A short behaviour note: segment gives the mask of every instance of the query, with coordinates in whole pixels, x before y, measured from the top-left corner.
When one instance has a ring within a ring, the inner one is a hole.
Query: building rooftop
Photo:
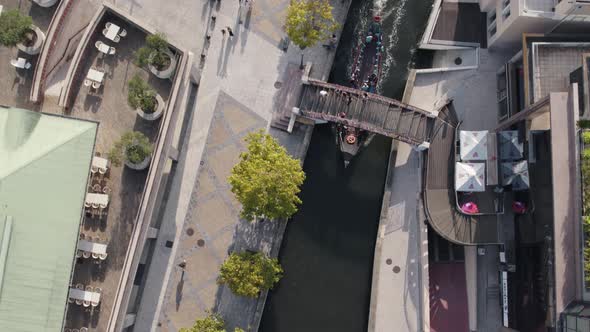
[[[570,74],[582,66],[583,54],[590,52],[590,43],[586,42],[578,43],[566,43],[562,42],[556,43],[545,43],[541,42],[532,44],[532,82],[533,102],[535,102],[546,96],[551,92],[564,92],[568,91],[570,80]]]
[[[0,165],[0,273],[0,315],[0,326],[6,331],[61,331],[64,317],[87,183],[97,128],[96,123],[13,108],[0,107],[0,154],[2,158]]]
[[[486,17],[486,13],[480,11],[479,3],[467,3],[443,2],[441,6],[441,10],[436,22],[431,39],[437,41],[447,41],[461,43],[479,44],[483,47],[487,47]]]

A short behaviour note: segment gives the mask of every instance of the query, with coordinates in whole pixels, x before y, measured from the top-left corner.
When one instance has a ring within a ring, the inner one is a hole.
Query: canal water
[[[304,166],[307,178],[302,188],[301,196],[303,203],[298,213],[289,221],[279,255],[279,259],[285,271],[285,275],[276,288],[269,293],[259,331],[264,332],[359,332],[367,330],[374,251],[382,201],[383,189],[391,144],[391,139],[377,135],[367,148],[360,153],[346,169],[329,125],[318,125],[315,129]],[[379,8],[383,19],[384,44],[387,54],[379,90],[382,95],[397,98],[401,98],[414,48],[427,20],[432,0],[353,0],[337,53],[330,81],[344,85],[348,80],[348,73],[351,63],[351,50],[359,34],[372,18],[372,8]]]

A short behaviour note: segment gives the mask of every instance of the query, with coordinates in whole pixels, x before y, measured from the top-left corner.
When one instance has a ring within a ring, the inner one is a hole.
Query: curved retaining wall
[[[56,38],[58,38],[63,26],[64,21],[68,14],[74,2],[73,0],[62,0],[59,4],[57,9],[50,23],[49,28],[46,34],[46,39],[42,47],[42,49],[36,65],[30,94],[30,100],[36,103],[41,101],[41,94],[48,72],[48,62],[55,49]]]

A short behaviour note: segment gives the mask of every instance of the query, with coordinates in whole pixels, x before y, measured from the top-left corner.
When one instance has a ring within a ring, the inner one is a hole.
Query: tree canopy
[[[292,42],[302,49],[313,46],[318,42],[322,40],[326,40],[336,29],[338,25],[334,19],[332,13],[333,8],[327,0],[292,0],[288,8],[285,27],[286,32]]]
[[[13,10],[5,10],[0,16],[0,44],[10,47],[14,46],[24,40],[27,32],[32,27],[32,19],[30,16],[22,15],[17,8]]]
[[[194,325],[189,328],[181,328],[179,332],[226,332],[225,323],[221,316],[217,314],[210,313],[206,318],[196,320]],[[240,328],[236,327],[234,332],[245,332]]]
[[[227,284],[234,294],[249,297],[256,297],[261,290],[266,290],[271,289],[282,277],[283,271],[277,259],[271,259],[261,253],[244,252],[242,253],[232,253],[221,266],[220,275],[218,279],[218,284]]]
[[[260,217],[272,219],[291,217],[297,210],[297,205],[301,204],[301,200],[297,195],[300,191],[300,187],[305,179],[305,175],[298,160],[291,157],[277,141],[269,135],[260,131],[248,134],[245,140],[248,144],[248,150],[240,155],[240,161],[233,167],[229,180],[231,190],[242,205],[241,217],[249,221],[254,221]]]

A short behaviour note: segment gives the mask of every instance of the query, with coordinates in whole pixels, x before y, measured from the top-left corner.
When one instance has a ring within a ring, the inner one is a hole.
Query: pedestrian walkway
[[[285,52],[278,46],[285,35],[282,28],[289,0],[256,0],[251,11],[241,13],[243,24],[239,23],[238,12],[240,8],[237,1],[221,1],[201,0],[198,6],[185,0],[188,12],[171,14],[165,8],[166,21],[177,28],[167,26],[164,31],[174,40],[190,43],[189,49],[200,52],[198,39],[202,41],[204,58],[200,72],[200,82],[194,107],[180,153],[158,236],[147,275],[134,329],[138,331],[174,331],[192,325],[195,319],[205,317],[207,309],[217,311],[224,317],[231,331],[234,326],[256,329],[260,300],[236,297],[225,287],[220,287],[216,284],[219,268],[229,251],[249,249],[269,252],[278,245],[277,236],[282,231],[281,224],[272,222],[250,224],[239,220],[239,205],[230,192],[227,178],[240,153],[245,149],[244,136],[254,130],[267,128],[274,112],[283,110],[296,100],[282,88],[293,86],[284,74],[299,65],[301,52],[294,44]],[[335,52],[327,50],[320,45],[305,50],[304,60],[313,62],[312,77],[327,79]],[[145,19],[159,28],[164,25],[164,18],[153,18],[155,1],[148,0],[140,7],[132,1],[121,1],[133,15],[143,13],[150,16]],[[280,138],[281,143],[300,153],[304,145],[305,127],[301,127],[292,135]],[[193,20],[206,21],[200,34],[191,33],[191,41],[185,34],[188,28],[181,25],[189,19],[188,26],[194,26]],[[334,16],[343,24],[349,3],[335,2]],[[177,265],[185,259],[187,266],[183,269]],[[168,241],[174,244],[172,248],[165,246]],[[209,41],[205,42],[205,34],[211,35]],[[230,36],[228,26],[235,36]]]
[[[419,199],[421,170],[419,152],[413,150],[410,145],[400,142],[396,151],[392,151],[392,158],[390,162],[383,201],[383,205],[375,252],[372,290],[368,332],[388,331],[395,326],[397,331],[423,331],[423,289],[428,287],[428,263],[427,248],[421,245],[427,238],[425,227],[419,215],[421,208],[421,203]]]

